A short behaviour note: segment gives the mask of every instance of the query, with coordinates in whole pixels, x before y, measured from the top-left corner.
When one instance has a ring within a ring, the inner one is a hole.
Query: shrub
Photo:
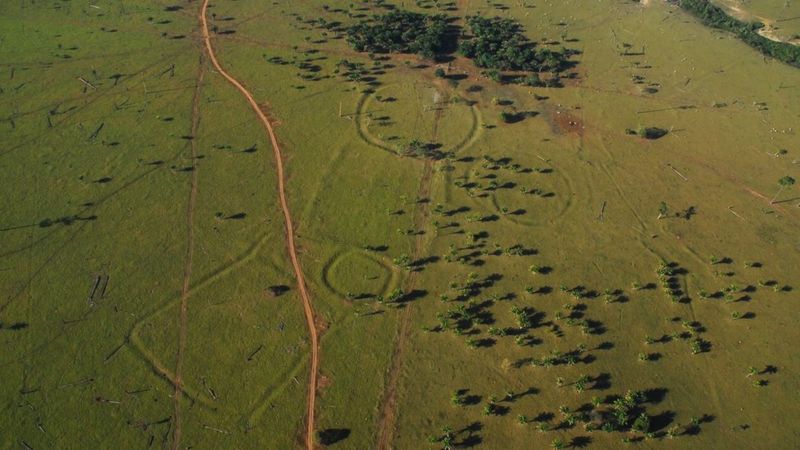
[[[632,135],[636,135],[642,138],[652,140],[658,139],[668,134],[668,130],[656,127],[647,127],[639,126],[636,130],[630,129],[626,129],[626,134]]]

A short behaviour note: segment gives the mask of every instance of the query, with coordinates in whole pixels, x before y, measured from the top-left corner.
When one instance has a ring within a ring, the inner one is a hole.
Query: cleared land
[[[444,448],[450,440],[459,448],[619,448],[625,438],[644,448],[794,448],[798,437],[800,358],[795,350],[800,263],[800,187],[778,184],[785,177],[800,178],[800,70],[764,57],[730,34],[704,27],[697,20],[663,1],[404,2],[404,9],[449,15],[462,30],[469,15],[515,19],[538,48],[578,50],[560,88],[525,86],[492,76],[462,56],[438,63],[412,54],[371,55],[353,50],[344,37],[346,27],[388,10],[380,2],[310,1],[125,2],[87,4],[51,0],[0,4],[0,178],[6,183],[0,198],[0,380],[0,448],[309,448]],[[742,10],[781,23],[777,31],[791,34],[791,4],[750,0]],[[591,430],[611,421],[628,400],[628,428]],[[648,128],[667,131],[659,139],[644,139]]]

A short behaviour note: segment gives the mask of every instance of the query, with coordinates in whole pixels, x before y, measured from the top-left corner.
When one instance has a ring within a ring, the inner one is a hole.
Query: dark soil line
[[[381,450],[389,450],[392,445],[396,423],[397,401],[397,386],[410,332],[412,309],[407,305],[402,313],[394,344],[390,367],[379,409],[377,448]],[[414,225],[416,230],[422,229],[429,216],[429,197],[432,183],[433,167],[433,161],[426,159],[424,165],[416,200],[427,200],[418,204],[415,210]],[[414,261],[421,258],[425,242],[424,235],[418,234],[415,239],[415,246],[413,254]],[[444,113],[444,109],[436,109],[432,134],[432,141],[437,139],[439,123]],[[416,285],[416,272],[411,272],[408,277],[404,286],[406,292],[412,291]]]
[[[187,229],[187,245],[181,294],[179,317],[179,335],[174,382],[175,388],[174,396],[173,433],[172,449],[177,449],[180,443],[181,435],[181,402],[183,394],[182,371],[187,338],[188,312],[188,302],[193,263],[194,243],[194,214],[198,189],[197,148],[196,137],[199,129],[200,117],[200,100],[205,71],[203,54],[201,53],[192,104],[192,120],[190,133],[191,167],[190,187],[186,211]]]

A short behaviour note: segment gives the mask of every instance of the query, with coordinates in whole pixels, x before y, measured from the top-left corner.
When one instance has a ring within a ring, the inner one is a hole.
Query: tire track
[[[175,391],[173,396],[174,402],[173,425],[173,449],[177,450],[181,437],[181,401],[184,393],[182,377],[182,370],[187,338],[188,312],[188,302],[190,291],[194,249],[194,214],[198,189],[197,150],[196,137],[199,129],[200,117],[200,100],[205,71],[204,66],[204,57],[201,52],[192,105],[192,119],[190,135],[191,169],[190,189],[186,212],[187,228],[187,248],[185,258],[183,281],[181,289],[179,316],[179,333],[174,380]]]
[[[224,69],[217,59],[216,54],[211,42],[207,18],[207,11],[209,4],[209,0],[203,0],[199,15],[204,46],[211,63],[216,70],[221,75],[243,95],[258,117],[268,135],[274,153],[277,176],[279,200],[285,223],[287,247],[303,303],[304,311],[311,342],[311,351],[310,372],[308,386],[306,431],[305,441],[307,450],[314,450],[314,418],[319,358],[318,337],[311,300],[308,293],[303,272],[299,260],[294,239],[294,229],[286,194],[284,170],[281,150],[271,123],[250,92],[235,78]]]
[[[410,306],[406,306],[401,317],[395,341],[386,384],[379,408],[380,413],[378,421],[377,448],[381,450],[387,450],[392,448],[397,413],[397,388],[411,327],[410,328],[412,311]],[[428,200],[431,191],[433,170],[433,161],[427,158],[424,162],[423,171],[417,195],[417,200]],[[424,201],[415,209],[414,225],[417,230],[423,227],[429,215],[429,201]],[[413,260],[421,259],[425,242],[423,234],[416,234]],[[439,123],[443,114],[443,109],[437,109],[435,113],[432,135],[432,142],[437,139]],[[409,274],[404,287],[406,292],[410,292],[415,288],[417,271],[413,271]]]

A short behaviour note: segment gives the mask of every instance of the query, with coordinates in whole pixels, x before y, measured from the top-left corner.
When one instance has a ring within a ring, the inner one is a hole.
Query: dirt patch
[[[280,126],[282,123],[278,118],[274,117],[271,113],[271,105],[267,102],[263,102],[258,105],[259,109],[271,124],[274,127]]]
[[[317,391],[319,392],[323,391],[332,385],[332,380],[328,377],[324,375],[320,375],[318,379],[317,386]]]
[[[585,131],[585,126],[582,119],[568,110],[559,108],[549,108],[546,112],[548,121],[553,132],[559,135],[568,135],[583,136]]]
[[[326,320],[321,317],[317,316],[314,321],[316,330],[318,335],[322,335],[329,328],[329,324]]]

